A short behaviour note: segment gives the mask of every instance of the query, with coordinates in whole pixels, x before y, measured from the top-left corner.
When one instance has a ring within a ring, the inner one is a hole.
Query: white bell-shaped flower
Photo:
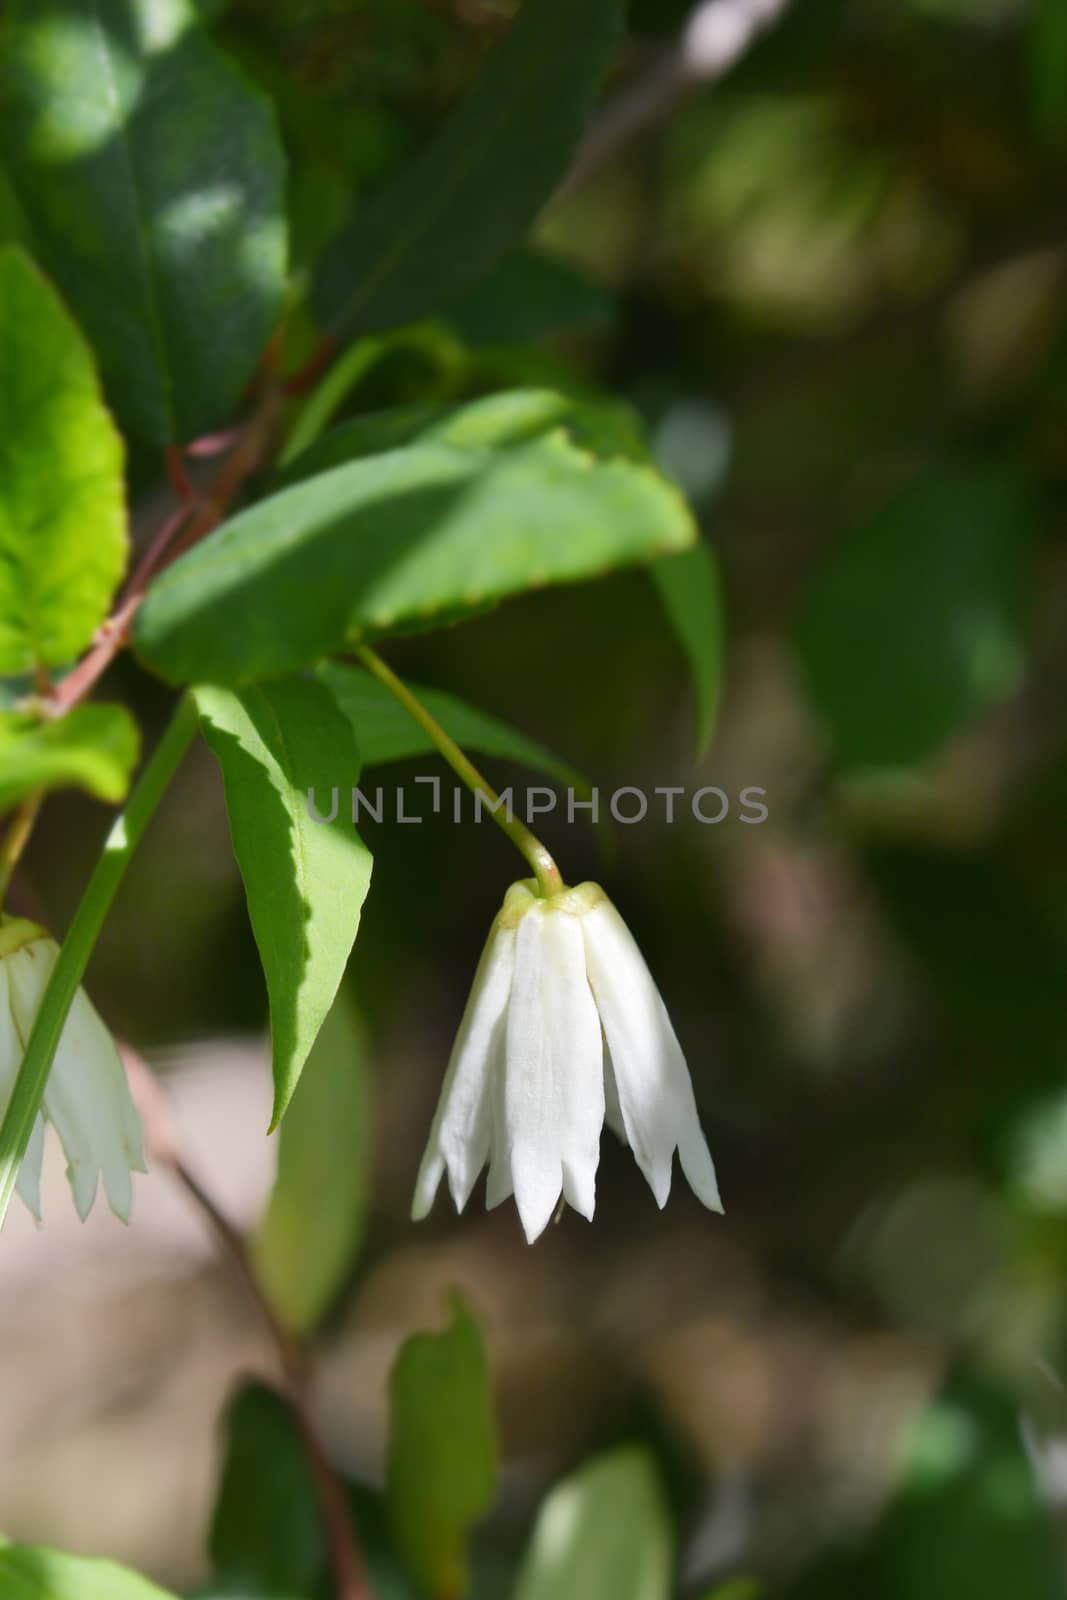
[[[604,1120],[630,1146],[661,1208],[669,1195],[675,1149],[692,1190],[709,1209],[722,1210],[712,1159],[700,1126],[687,1064],[663,1002],[632,935],[600,886],[589,882],[550,897],[538,897],[533,879],[512,885],[490,931],[452,1054],[415,1190],[413,1217],[426,1216],[445,1171],[456,1208],[462,1211],[480,1171],[488,1159],[487,1206],[494,1207],[513,1193],[527,1238],[532,1242],[549,1222],[561,1196],[588,1219],[593,1216],[600,1138]]]
[[[142,1131],[115,1042],[82,988],[78,989],[67,1016],[29,1143],[16,1180],[20,1196],[34,1215],[40,1218],[40,1184],[45,1118],[55,1127],[67,1157],[67,1173],[78,1214],[84,1219],[92,1207],[100,1174],[110,1207],[122,1220],[128,1221],[132,1196],[131,1171],[144,1171]],[[0,924],[0,1116],[7,1108],[35,1016],[58,953],[58,945],[39,926],[22,919],[4,918]]]

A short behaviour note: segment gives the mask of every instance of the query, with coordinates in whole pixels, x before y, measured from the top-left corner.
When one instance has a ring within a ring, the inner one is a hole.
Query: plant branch
[[[422,703],[374,650],[367,646],[360,646],[353,651],[357,658],[398,701],[423,730],[472,794],[483,797],[488,804],[493,819],[525,858],[534,873],[541,895],[550,896],[560,893],[566,885],[550,852],[525,824],[511,813],[510,804],[502,811],[500,798],[466,755]]]
[[[116,818],[57,957],[32,1026],[13,1089],[0,1128],[0,1227],[6,1214],[66,1018],[107,913],[138,842],[197,729],[197,714],[190,696],[183,696],[160,742],[145,766],[123,810]]]
[[[46,705],[51,715],[62,715],[84,698],[128,642],[130,626],[153,577],[165,560],[173,559],[219,525],[244,482],[269,459],[274,444],[283,397],[276,383],[264,386],[259,404],[239,436],[233,450],[203,494],[198,496],[168,452],[168,473],[174,483],[182,485],[183,503],[167,517],[133,574],[113,615],[103,626],[92,649],[62,681]],[[184,498],[187,489],[192,498]]]
[[[586,182],[638,136],[667,119],[679,101],[698,88],[722,79],[764,32],[780,20],[795,0],[704,0],[694,8],[669,44],[654,53],[644,73],[609,101],[580,146],[571,167],[558,188],[556,198],[563,198]]]
[[[148,1154],[159,1165],[165,1167],[207,1219],[219,1243],[241,1279],[276,1349],[286,1398],[289,1403],[322,1510],[338,1600],[374,1600],[343,1485],[330,1462],[313,1417],[310,1401],[310,1375],[304,1350],[279,1317],[256,1275],[245,1236],[228,1218],[184,1160],[180,1152],[174,1121],[163,1089],[140,1057],[123,1043],[120,1047],[143,1124]]]

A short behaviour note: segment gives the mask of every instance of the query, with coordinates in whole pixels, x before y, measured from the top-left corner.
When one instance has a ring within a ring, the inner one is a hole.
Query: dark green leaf
[[[1051,144],[1067,145],[1067,9],[1062,0],[1033,0],[1029,13],[1030,94],[1034,123],[1039,133]]]
[[[124,708],[112,705],[93,704],[76,707],[60,719],[43,722],[32,716],[16,712],[0,713],[0,810],[14,805],[31,791],[76,786],[101,799],[115,804],[125,796],[139,749],[139,736],[136,724]]]
[[[649,570],[675,633],[691,667],[697,702],[697,756],[704,754],[711,742],[719,700],[724,651],[722,609],[717,568],[709,548],[701,542],[690,551],[652,564]]]
[[[412,1572],[429,1595],[442,1599],[466,1592],[468,1530],[490,1505],[496,1481],[496,1456],[486,1356],[479,1326],[458,1295],[453,1295],[451,1325],[441,1333],[419,1333],[405,1341],[390,1375],[390,1411],[387,1465],[387,1496],[396,1543]]]
[[[0,167],[0,245],[19,244],[26,248],[30,247],[29,227],[27,220],[6,172]]]
[[[829,561],[810,594],[797,639],[814,704],[829,728],[840,765],[852,768],[908,765],[933,754],[947,737],[1010,693],[1019,683],[1026,661],[1025,636],[1029,566],[1035,528],[1035,507],[1029,488],[1012,477],[985,469],[936,473],[918,482],[853,535]]]
[[[188,0],[10,0],[6,35],[4,122],[11,173],[32,224],[38,251],[94,343],[114,405],[137,433],[154,443],[188,440],[228,418],[278,317],[285,283],[283,156],[270,105],[209,43]]]
[[[347,791],[358,782],[360,759],[350,724],[323,687],[312,680],[289,678],[234,693],[205,687],[195,690],[203,731],[222,768],[231,832],[270,998],[275,1093],[272,1128],[284,1113],[315,1037],[332,1004],[355,939],[371,873],[371,858],[343,806],[332,823],[316,821],[309,814],[309,791],[314,791],[319,814],[329,815],[328,795],[335,786]]]
[[[318,1500],[289,1406],[278,1394],[252,1381],[240,1389],[229,1406],[225,1422],[226,1446],[209,1539],[210,1552],[222,1592],[293,1600],[307,1600],[327,1568],[325,1537]]]
[[[173,681],[242,682],[307,665],[359,638],[409,631],[460,619],[520,590],[582,579],[691,544],[694,534],[689,512],[679,494],[649,466],[619,459],[600,461],[559,431],[507,449],[491,450],[427,443],[352,462],[285,489],[242,513],[175,563],[153,585],[135,623],[135,644],[146,664]]]
[[[553,1489],[540,1510],[519,1579],[514,1600],[669,1600],[672,1591],[673,1533],[655,1463],[646,1452],[635,1447],[621,1449],[590,1462]]]
[[[529,343],[555,333],[602,330],[611,324],[613,308],[609,293],[563,261],[529,250],[517,250],[503,257],[483,281],[441,306],[440,314],[468,345]]]
[[[878,1580],[873,1592],[890,1596],[935,1596],[943,1600],[1062,1600],[1063,1579],[1052,1529],[1041,1505],[1033,1468],[1023,1439],[1018,1403],[1006,1392],[976,1377],[962,1375],[953,1379],[915,1425],[903,1477],[876,1542]]]
[[[429,737],[382,684],[361,668],[329,662],[319,668],[317,673],[351,723],[366,767],[435,752],[435,747]],[[541,770],[578,789],[587,789],[586,780],[539,743],[492,716],[443,691],[408,684],[412,691],[451,737],[463,748],[499,757]]]
[[[253,1243],[255,1268],[270,1300],[285,1322],[300,1334],[311,1329],[327,1309],[355,1255],[363,1232],[370,1177],[371,1142],[369,1126],[368,1053],[363,1027],[353,1002],[342,989],[317,1037],[278,1134],[278,1173],[265,1217]]]
[[[342,406],[381,363],[398,354],[417,357],[441,381],[450,387],[456,376],[466,369],[466,354],[452,333],[441,323],[422,322],[384,334],[372,335],[355,340],[331,365],[306,402],[288,436],[280,460],[283,467],[296,457],[313,456],[307,447],[314,444]],[[307,469],[295,471],[295,476],[307,476]],[[335,457],[331,464],[350,457]]]
[[[112,593],[123,572],[127,547],[122,443],[103,404],[90,350],[55,294],[19,248],[0,248],[0,673],[29,672],[35,665],[60,666],[77,657],[107,613]]]
[[[485,272],[522,238],[564,170],[585,124],[594,94],[619,35],[620,0],[530,0],[512,32],[491,59],[480,81],[414,162],[365,207],[326,253],[317,288],[318,307],[329,328],[340,331],[370,330],[410,320],[439,305]]]
[[[0,1593],[4,1600],[173,1600],[172,1596],[144,1578],[109,1561],[79,1557],[46,1548],[11,1544],[0,1546]]]

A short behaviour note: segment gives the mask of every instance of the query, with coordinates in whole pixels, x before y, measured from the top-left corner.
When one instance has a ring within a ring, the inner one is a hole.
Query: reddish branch
[[[348,1506],[344,1485],[332,1466],[315,1423],[310,1400],[310,1374],[304,1350],[278,1316],[255,1273],[245,1236],[226,1216],[181,1157],[171,1108],[160,1085],[142,1059],[124,1043],[121,1050],[144,1129],[148,1155],[157,1165],[167,1168],[207,1219],[217,1239],[245,1285],[276,1351],[282,1376],[282,1388],[290,1407],[323,1515],[330,1560],[335,1579],[337,1600],[374,1600]]]
[[[269,461],[274,449],[284,392],[271,382],[263,388],[257,407],[248,421],[236,434],[207,442],[224,446],[230,436],[235,440],[230,454],[205,490],[199,493],[188,476],[183,451],[171,446],[166,453],[167,474],[182,503],[168,515],[136,567],[112,616],[104,623],[91,650],[56,688],[45,704],[51,715],[61,715],[83,700],[119,652],[128,644],[131,623],[153,577],[164,565],[212,531],[221,522],[246,481]]]

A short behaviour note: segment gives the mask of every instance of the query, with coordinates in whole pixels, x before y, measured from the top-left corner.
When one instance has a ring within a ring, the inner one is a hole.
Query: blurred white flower
[[[604,1120],[630,1146],[661,1208],[669,1194],[675,1149],[692,1190],[708,1208],[722,1211],[712,1160],[700,1126],[687,1064],[658,991],[630,931],[601,888],[589,882],[545,899],[537,896],[533,879],[512,885],[490,931],[452,1054],[415,1190],[413,1217],[426,1216],[445,1171],[456,1208],[461,1211],[485,1162],[489,1162],[487,1205],[493,1207],[513,1193],[528,1241],[540,1236],[562,1197],[588,1219],[593,1216],[600,1137]]]
[[[93,1205],[100,1173],[111,1210],[128,1222],[132,1195],[131,1170],[144,1170],[141,1128],[115,1042],[82,988],[78,989],[64,1026],[31,1138],[17,1177],[17,1191],[34,1216],[40,1218],[40,1184],[45,1118],[54,1126],[67,1156],[67,1173],[77,1210],[83,1221]],[[29,1035],[59,948],[40,927],[23,919],[3,918],[0,922],[0,1116],[7,1108]]]

